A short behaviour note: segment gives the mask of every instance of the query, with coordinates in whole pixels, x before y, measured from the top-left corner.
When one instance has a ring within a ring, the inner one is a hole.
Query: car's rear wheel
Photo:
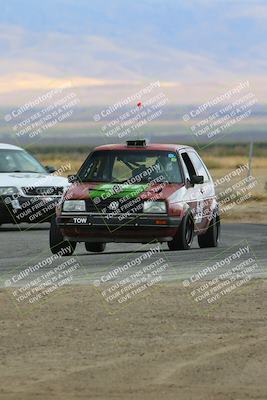
[[[104,251],[106,247],[106,243],[92,243],[86,242],[85,245],[86,250],[89,252],[104,252]]]
[[[194,223],[193,219],[192,214],[189,213],[185,215],[185,216],[182,220],[177,232],[175,236],[172,241],[168,242],[168,246],[170,250],[186,250],[190,249],[193,241],[194,235]]]
[[[202,248],[217,247],[219,242],[220,236],[220,217],[221,216],[217,215],[212,218],[212,219],[209,224],[209,227],[205,234],[201,235],[198,236],[198,243],[200,248]]]
[[[50,249],[52,253],[52,254],[56,254],[60,252],[62,256],[70,256],[74,253],[76,246],[77,242],[64,241],[64,239],[56,223],[56,221],[55,217],[51,219],[50,232],[49,238],[50,244]]]

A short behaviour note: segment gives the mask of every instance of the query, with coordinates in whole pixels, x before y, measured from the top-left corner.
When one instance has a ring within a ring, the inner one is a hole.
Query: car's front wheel
[[[104,251],[106,247],[106,243],[92,243],[86,242],[85,245],[86,250],[89,252],[102,252]]]
[[[194,235],[194,223],[193,219],[192,214],[188,213],[183,218],[175,236],[172,241],[168,242],[168,246],[170,250],[186,250],[190,249],[193,241]]]
[[[50,232],[49,238],[50,244],[50,249],[52,253],[52,254],[56,254],[60,252],[61,256],[70,256],[74,253],[76,246],[76,242],[74,242],[64,241],[64,239],[56,223],[56,221],[55,217],[51,219]]]
[[[220,237],[220,216],[216,214],[211,220],[209,224],[209,228],[208,229],[204,235],[199,235],[198,238],[198,243],[200,248],[201,248],[217,247]]]

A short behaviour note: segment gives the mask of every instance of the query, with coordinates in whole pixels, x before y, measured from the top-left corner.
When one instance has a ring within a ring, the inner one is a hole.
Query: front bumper
[[[172,240],[181,222],[181,218],[160,214],[139,214],[128,216],[120,214],[115,217],[108,214],[90,213],[62,213],[57,219],[57,223],[63,235],[66,240],[86,242],[129,242],[146,243],[153,240],[164,241],[168,241]]]
[[[8,197],[0,197],[0,223],[10,223],[14,224],[25,223],[37,223],[49,221],[55,213],[55,208],[62,196],[47,197],[29,196],[19,196],[19,198],[12,202]]]

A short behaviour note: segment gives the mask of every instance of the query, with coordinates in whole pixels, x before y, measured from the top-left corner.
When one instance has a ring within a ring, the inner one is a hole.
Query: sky
[[[108,104],[135,92],[149,83],[159,80],[172,104],[185,104],[200,103],[237,85],[240,81],[249,80],[253,90],[260,102],[265,103],[267,75],[267,0],[238,1],[234,0],[161,0],[45,0],[0,0],[1,7],[0,20],[0,105],[13,105],[32,98],[35,94],[44,92],[54,86],[70,80],[85,105]]]

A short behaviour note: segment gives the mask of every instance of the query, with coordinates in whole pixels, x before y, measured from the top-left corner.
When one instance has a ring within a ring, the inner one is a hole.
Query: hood
[[[63,177],[55,176],[49,174],[31,173],[0,173],[0,186],[4,186],[9,187],[13,186],[19,189],[23,187],[36,187],[45,186],[50,187],[48,186],[65,187],[70,186],[67,179]]]
[[[171,195],[184,186],[184,184],[168,184],[160,183],[151,185],[149,184],[133,184],[135,185],[121,184],[105,183],[101,184],[97,183],[76,183],[71,186],[68,191],[66,195],[68,199],[78,199],[101,198],[105,199],[112,198],[122,198],[127,196],[129,198],[134,198],[138,197],[138,196],[144,200],[148,200],[151,198],[155,199],[155,198],[164,200],[170,197]]]

